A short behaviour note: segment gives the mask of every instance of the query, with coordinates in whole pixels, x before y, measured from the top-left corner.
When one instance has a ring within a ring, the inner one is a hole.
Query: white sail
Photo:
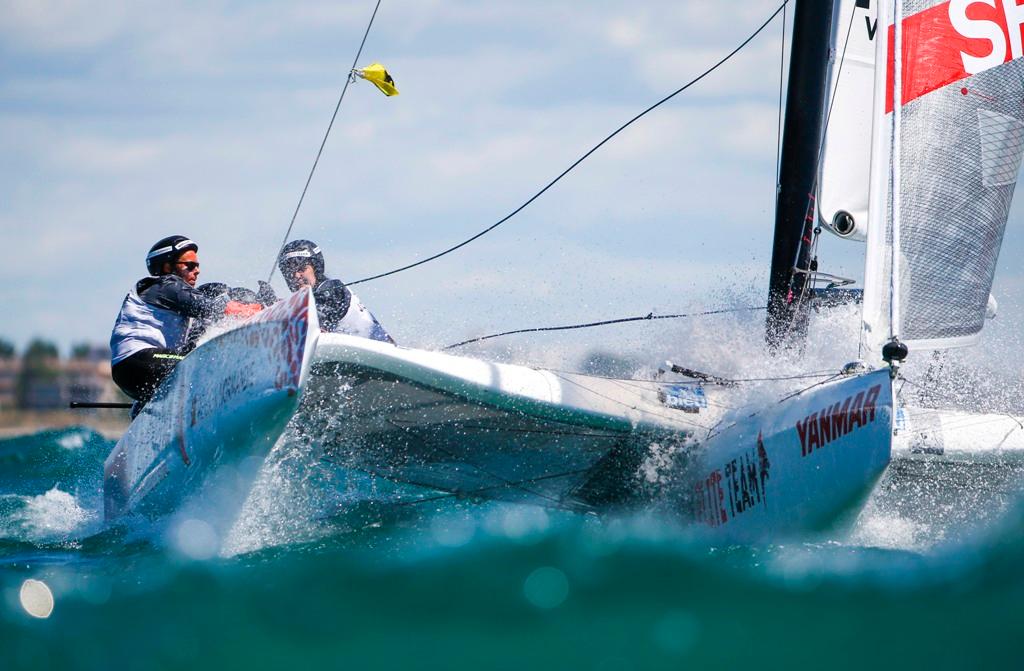
[[[1012,0],[897,0],[878,3],[879,27],[885,26],[886,40],[877,39],[876,63],[888,63],[888,68],[876,67],[871,189],[865,291],[863,348],[871,357],[891,335],[913,346],[937,348],[970,345],[980,335],[1024,146],[1024,64],[1020,37],[1024,13]],[[893,16],[903,16],[898,32]],[[898,90],[899,106],[893,104]]]
[[[829,101],[817,195],[818,212],[822,224],[840,237],[857,240],[865,240],[868,222],[873,89],[874,85],[875,39],[877,34],[876,3],[865,0],[836,0],[833,21],[832,47],[834,56],[829,69]]]

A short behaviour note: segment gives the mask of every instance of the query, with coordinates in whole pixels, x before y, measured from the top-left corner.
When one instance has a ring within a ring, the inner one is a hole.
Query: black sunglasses
[[[197,269],[201,266],[199,262],[191,261],[187,262],[179,261],[175,265],[180,265],[185,267],[187,271],[191,272],[192,271]]]
[[[307,259],[301,258],[299,259],[288,259],[280,263],[280,269],[284,275],[289,275],[303,270],[307,267],[312,266],[312,263]]]

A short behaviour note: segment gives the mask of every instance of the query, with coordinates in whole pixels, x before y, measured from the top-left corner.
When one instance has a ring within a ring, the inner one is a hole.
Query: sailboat
[[[868,208],[830,219],[839,235],[866,230],[867,255],[861,361],[837,362],[833,377],[756,408],[737,402],[743,395],[728,381],[687,371],[673,379],[626,380],[515,365],[398,346],[317,329],[312,295],[300,292],[270,312],[199,347],[183,361],[118,444],[106,464],[107,517],[172,508],[223,465],[263,456],[283,433],[297,430],[328,460],[389,479],[462,496],[599,512],[645,502],[637,474],[650,454],[665,455],[658,507],[723,539],[750,540],[827,525],[861,501],[891,462],[897,413],[894,385],[902,360],[919,345],[952,346],[968,343],[981,329],[1020,155],[1020,62],[1005,43],[1008,62],[947,77],[927,69],[936,57],[985,59],[975,3],[898,0],[896,8],[878,7],[876,32],[874,61],[893,67],[871,67]],[[797,1],[769,303],[768,338],[772,347],[788,347],[805,332],[807,310],[822,276],[813,253],[819,210],[813,203],[829,89],[829,61],[844,14],[875,4],[859,0]],[[934,17],[958,7],[974,32],[952,33]],[[951,264],[971,274],[953,288],[948,281]]]

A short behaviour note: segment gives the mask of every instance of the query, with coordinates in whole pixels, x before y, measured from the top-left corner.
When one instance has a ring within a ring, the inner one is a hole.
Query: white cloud
[[[607,23],[606,30],[608,39],[611,45],[623,49],[632,49],[640,47],[649,41],[650,35],[647,22],[644,18],[633,16],[614,17]]]
[[[0,34],[10,44],[29,51],[40,53],[51,51],[78,50],[96,47],[109,41],[128,25],[130,3],[117,0],[108,0],[102,3],[88,2],[80,0],[3,0],[0,4]]]
[[[307,3],[10,3],[0,5],[0,38],[9,57],[0,87],[0,243],[19,252],[0,267],[0,295],[12,318],[0,333],[22,341],[32,333],[104,341],[121,297],[142,272],[142,253],[159,237],[180,230],[202,245],[203,278],[250,284],[267,274],[368,18],[369,5],[326,1]],[[293,232],[322,242],[337,273],[348,280],[402,265],[460,241],[507,214],[610,131],[726,54],[776,7],[774,2],[669,1],[652,3],[423,0],[381,8],[362,61],[384,61],[398,81],[401,96],[386,99],[364,82],[351,86]],[[490,235],[442,261],[357,289],[386,325],[413,341],[445,341],[524,322],[558,322],[706,300],[715,285],[755,285],[767,261],[772,222],[779,36],[776,23],[728,65],[622,133],[515,218]]]

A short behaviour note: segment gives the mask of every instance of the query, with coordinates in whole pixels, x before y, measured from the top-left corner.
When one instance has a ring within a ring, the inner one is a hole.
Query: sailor
[[[317,307],[320,328],[325,331],[344,333],[390,343],[395,342],[378,321],[353,292],[346,287],[342,281],[325,276],[325,263],[321,248],[309,240],[294,240],[283,247],[278,260],[278,266],[289,288],[292,292],[311,286]]]
[[[143,404],[149,400],[162,382],[184,356],[189,339],[189,332],[194,322],[217,315],[251,316],[263,308],[261,304],[232,301],[226,296],[216,297],[198,291],[195,286],[199,274],[198,245],[186,236],[175,235],[164,238],[153,245],[146,257],[146,265],[150,276],[139,280],[125,298],[113,329],[110,342],[113,380],[128,396]]]

